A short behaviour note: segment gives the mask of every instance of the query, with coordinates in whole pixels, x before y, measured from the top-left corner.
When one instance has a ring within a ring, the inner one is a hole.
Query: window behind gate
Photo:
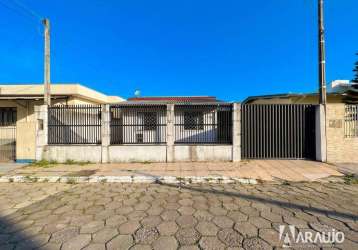
[[[203,112],[184,112],[184,129],[187,130],[203,130],[204,128],[204,121],[203,116],[204,118]]]
[[[14,126],[16,123],[16,108],[0,108],[0,126]]]
[[[148,131],[149,130],[156,130],[157,126],[157,113],[155,112],[142,112],[138,113],[138,114],[141,119],[142,119],[143,129],[144,130]]]

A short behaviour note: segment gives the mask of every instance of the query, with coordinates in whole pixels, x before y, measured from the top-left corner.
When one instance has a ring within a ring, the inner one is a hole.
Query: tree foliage
[[[354,73],[355,71],[354,75],[354,79],[351,81],[358,84],[358,60],[356,63],[355,61],[355,65],[353,71]],[[358,56],[358,53],[355,54]]]

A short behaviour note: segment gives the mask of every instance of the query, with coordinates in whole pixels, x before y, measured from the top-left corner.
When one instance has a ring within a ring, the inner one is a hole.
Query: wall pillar
[[[100,107],[102,107],[101,114],[101,162],[104,163],[108,163],[109,161],[109,155],[110,135],[110,106],[107,104],[105,104]]]
[[[167,156],[166,158],[167,162],[173,162],[175,161],[174,156],[174,142],[175,140],[174,135],[175,133],[174,128],[174,117],[175,119],[174,112],[174,104],[167,104],[166,123],[167,123],[166,130],[166,152]]]
[[[316,109],[315,116],[316,122],[315,120],[316,134],[316,160],[319,161],[323,162],[327,162],[327,146],[326,125],[326,110],[324,105],[318,105]]]
[[[36,161],[39,161],[43,159],[47,149],[48,141],[48,106],[46,105],[42,105],[40,106],[35,106],[35,110],[36,126],[35,125],[36,131],[36,148],[35,157]]]
[[[241,104],[239,103],[234,103],[233,106],[233,125],[232,152],[232,161],[235,162],[240,162],[241,160]]]

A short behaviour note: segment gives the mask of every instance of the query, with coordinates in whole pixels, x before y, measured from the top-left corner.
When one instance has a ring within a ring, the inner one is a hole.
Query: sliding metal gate
[[[263,105],[259,104],[248,104],[242,106],[241,117],[242,124],[241,128],[242,152],[242,158],[247,159],[315,159],[315,105],[285,104],[284,105],[274,104]]]

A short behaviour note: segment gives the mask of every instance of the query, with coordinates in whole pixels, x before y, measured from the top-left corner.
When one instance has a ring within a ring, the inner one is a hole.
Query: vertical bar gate
[[[0,108],[0,162],[4,162],[15,161],[16,159],[16,127],[17,113],[16,108]]]
[[[241,130],[242,159],[315,159],[315,105],[287,104],[248,104],[242,105],[241,120],[242,122]]]

